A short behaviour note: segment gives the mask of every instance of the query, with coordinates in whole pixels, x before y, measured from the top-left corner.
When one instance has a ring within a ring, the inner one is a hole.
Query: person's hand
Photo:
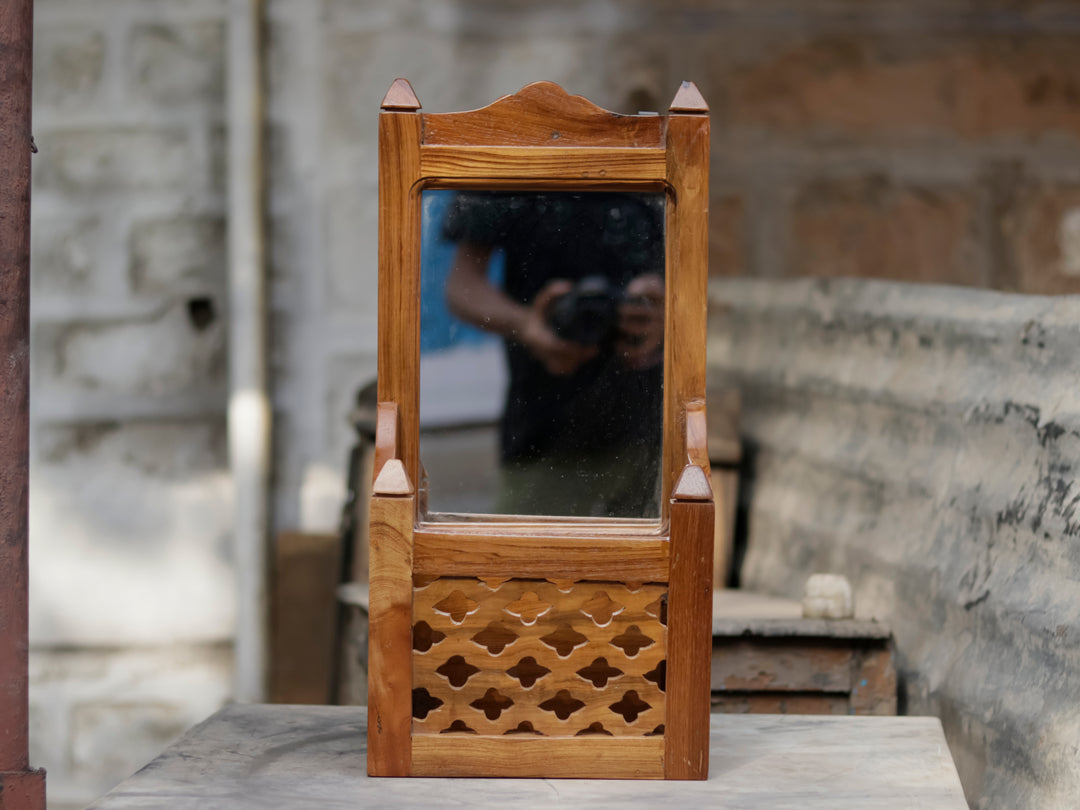
[[[620,358],[625,366],[634,370],[640,370],[654,366],[662,361],[664,330],[664,281],[658,274],[646,274],[633,279],[627,286],[618,311],[618,336],[615,343],[616,356]]]
[[[548,313],[555,300],[571,291],[574,287],[569,281],[555,280],[549,282],[540,290],[527,312],[519,337],[520,341],[542,364],[551,375],[564,376],[571,374],[586,362],[596,356],[598,349],[594,346],[586,346],[562,339],[552,330],[548,322]]]

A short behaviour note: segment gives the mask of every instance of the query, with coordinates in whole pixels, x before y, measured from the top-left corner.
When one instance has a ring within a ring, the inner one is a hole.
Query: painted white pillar
[[[263,212],[263,105],[261,61],[263,0],[229,0],[227,70],[229,306],[228,312],[229,374],[228,430],[230,469],[235,488],[234,559],[236,575],[237,617],[235,635],[234,699],[245,703],[265,700],[266,686],[268,623],[267,596],[269,532],[269,498],[271,451],[271,420],[267,352],[267,288]]]

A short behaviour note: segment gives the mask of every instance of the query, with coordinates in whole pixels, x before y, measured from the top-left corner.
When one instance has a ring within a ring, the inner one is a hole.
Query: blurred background
[[[34,45],[34,130],[39,151],[33,177],[31,555],[31,762],[48,769],[50,807],[81,806],[153,757],[180,733],[230,699],[265,699],[235,649],[258,649],[263,642],[237,637],[238,607],[253,598],[237,583],[236,536],[337,532],[355,436],[347,416],[376,369],[377,118],[380,101],[395,77],[408,78],[427,113],[480,107],[535,80],[552,80],[614,112],[665,111],[681,80],[693,80],[712,108],[710,271],[714,297],[782,321],[818,295],[816,312],[862,306],[904,327],[935,301],[934,323],[960,316],[971,328],[934,333],[943,354],[922,360],[947,376],[970,334],[991,342],[1023,333],[1025,353],[1047,342],[1061,351],[1051,359],[1024,354],[1025,369],[1058,369],[1052,403],[1064,404],[1073,421],[1046,432],[1049,410],[1023,411],[1030,399],[1006,391],[961,407],[1034,424],[1035,443],[1075,441],[1075,302],[1041,324],[1025,296],[1080,293],[1080,3],[972,0],[265,0],[257,49],[264,94],[262,112],[227,90],[231,30],[248,19],[249,3],[223,0],[36,0]],[[260,473],[270,480],[265,513],[237,510],[227,430],[231,312],[261,312],[244,287],[228,283],[231,130],[245,122],[265,135],[267,150],[239,175],[259,189],[265,212],[266,345],[253,348],[254,363],[268,366],[273,455]],[[1000,703],[989,714],[956,709],[946,723],[970,798],[981,796]],[[1030,495],[1045,472],[1057,539],[1075,539],[1072,447],[1060,450],[1057,474],[1042,456],[1030,460]],[[889,286],[840,287],[809,281],[775,305],[767,286],[780,279],[836,277],[956,285],[964,289],[922,288],[915,300]],[[1025,477],[998,504],[971,510],[971,537],[1008,526],[1008,499],[1023,491]],[[916,687],[910,707],[933,710],[946,678],[920,680],[914,664],[926,647],[900,660]],[[845,556],[803,539],[800,577],[823,560],[847,574],[859,568]],[[795,576],[762,573],[782,552],[749,559],[749,576],[764,589],[792,591]],[[1057,642],[1079,661],[1075,617],[1045,630],[1043,653]],[[755,327],[724,320],[714,344],[730,358]],[[968,616],[989,576],[987,563],[965,584]],[[946,435],[929,423],[913,429],[929,448]],[[881,543],[891,560],[905,541],[889,534]],[[994,462],[1015,455],[1007,444],[986,456]],[[788,371],[777,361],[769,384],[775,389]],[[1066,734],[1054,767],[1068,768]],[[931,455],[908,459],[912,470],[932,464]],[[849,465],[858,467],[862,445],[850,445]],[[1046,381],[1025,371],[1026,392]],[[728,363],[748,378],[748,359]]]

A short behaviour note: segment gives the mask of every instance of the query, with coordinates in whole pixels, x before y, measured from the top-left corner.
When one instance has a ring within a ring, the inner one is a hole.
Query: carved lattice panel
[[[539,735],[565,737],[593,734],[605,736],[640,736],[662,733],[665,720],[666,622],[667,586],[655,584],[636,586],[607,582],[556,583],[539,580],[484,581],[462,578],[441,578],[429,583],[418,582],[414,592],[413,734]]]

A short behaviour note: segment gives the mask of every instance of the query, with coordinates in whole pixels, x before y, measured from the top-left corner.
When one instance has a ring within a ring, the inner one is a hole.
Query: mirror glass
[[[439,512],[586,517],[657,518],[660,514],[665,266],[665,196],[662,192],[437,190],[422,192],[420,456],[428,475],[428,513],[433,520]]]

